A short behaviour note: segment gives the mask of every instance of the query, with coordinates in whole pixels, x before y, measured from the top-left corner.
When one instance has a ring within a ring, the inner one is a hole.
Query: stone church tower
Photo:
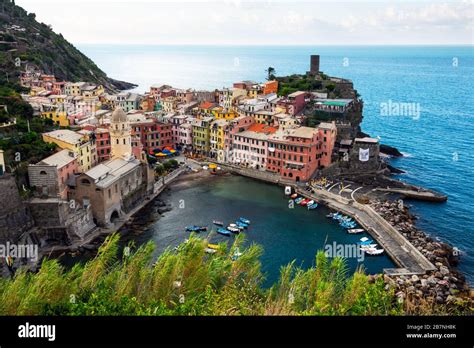
[[[124,158],[129,158],[132,154],[131,131],[130,125],[126,115],[121,107],[115,109],[111,117],[110,131],[111,153],[111,159]]]

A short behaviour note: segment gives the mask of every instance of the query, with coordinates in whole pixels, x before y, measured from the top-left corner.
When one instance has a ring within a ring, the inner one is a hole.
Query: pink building
[[[180,146],[184,149],[190,149],[192,146],[192,125],[189,123],[184,123],[179,125],[178,132],[178,136],[176,145]]]
[[[331,164],[332,153],[337,133],[336,128],[334,123],[330,124],[324,124],[319,128],[302,127],[291,129],[281,130],[271,137],[268,146],[268,161],[267,170],[279,174],[284,179],[298,182],[303,181],[308,181],[317,169]]]
[[[225,154],[224,161],[229,161],[232,150],[233,144],[233,140],[235,133],[242,132],[248,129],[251,125],[255,123],[254,117],[248,116],[239,116],[229,121],[228,126],[225,130],[224,137],[224,152]]]
[[[245,131],[234,134],[233,139],[232,154],[230,157],[230,162],[259,170],[265,170],[267,166],[268,150],[268,139],[278,130],[273,127],[261,124],[253,124]]]
[[[30,186],[35,189],[35,194],[41,197],[50,197],[55,198],[68,199],[68,180],[73,178],[75,173],[79,172],[78,162],[76,156],[71,150],[64,149],[44,159],[38,163],[33,165],[29,165],[28,172]]]
[[[96,145],[98,157],[98,161],[101,162],[105,161],[110,159],[111,146],[110,139],[110,133],[108,129],[106,128],[98,128],[95,130],[96,140]]]
[[[287,98],[284,98],[278,101],[277,104],[279,106],[285,108],[286,112],[287,113],[294,116],[295,115],[302,111],[305,105],[305,97],[306,93],[302,91],[298,91],[288,95]]]

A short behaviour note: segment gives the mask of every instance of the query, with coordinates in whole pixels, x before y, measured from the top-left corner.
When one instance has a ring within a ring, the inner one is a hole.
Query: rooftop
[[[140,161],[132,157],[128,160],[122,159],[120,158],[107,161],[94,167],[84,174],[88,176],[94,180],[97,187],[101,188],[105,188],[109,186],[118,179],[125,174],[129,172],[140,165]]]
[[[60,168],[70,163],[75,160],[76,156],[72,151],[65,149],[64,149],[44,159],[37,164],[44,164],[54,166],[58,166],[56,167]]]
[[[81,142],[83,138],[84,137],[80,134],[70,130],[65,129],[61,129],[59,130],[55,130],[50,132],[44,133],[44,135],[70,144],[77,144]]]

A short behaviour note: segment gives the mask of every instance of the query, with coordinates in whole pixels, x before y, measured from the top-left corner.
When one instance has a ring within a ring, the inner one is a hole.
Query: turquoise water
[[[321,54],[321,70],[330,75],[351,78],[365,102],[363,129],[373,136],[380,136],[383,142],[397,147],[408,156],[393,161],[394,165],[407,171],[400,179],[446,193],[449,197],[448,202],[441,204],[413,203],[413,210],[419,217],[418,226],[431,235],[456,246],[462,251],[461,269],[472,283],[474,279],[474,191],[473,187],[474,109],[473,97],[474,83],[474,46],[408,46],[354,46],[292,47],[270,46],[263,47],[215,46],[88,46],[78,47],[112,77],[140,84],[139,90],[144,91],[153,83],[166,83],[178,87],[188,87],[210,89],[230,86],[232,82],[245,79],[260,81],[265,80],[265,69],[269,66],[275,67],[278,75],[306,72],[309,68],[309,54]],[[407,116],[381,116],[379,104],[389,102],[419,103],[421,112],[419,118]],[[274,247],[279,248],[276,241]]]
[[[310,211],[300,206],[288,207],[288,198],[284,195],[283,188],[239,176],[223,176],[197,183],[172,185],[171,190],[161,195],[160,199],[171,205],[173,209],[148,227],[142,235],[133,238],[140,244],[152,239],[157,245],[156,256],[168,247],[178,245],[190,235],[184,229],[190,225],[205,225],[215,229],[212,220],[222,221],[226,224],[232,223],[241,216],[250,220],[251,224],[246,233],[247,244],[256,243],[263,247],[262,268],[267,277],[266,285],[272,285],[278,278],[280,267],[295,260],[297,265],[306,268],[314,265],[315,255],[318,250],[323,250],[326,244],[331,245],[335,242],[346,245],[356,244],[359,239],[368,234],[350,235],[334,221],[325,217],[330,211],[322,206]],[[349,268],[352,272],[359,266],[363,266],[368,273],[379,273],[384,268],[394,267],[393,262],[386,256],[367,257],[360,263],[355,256],[346,260]],[[213,233],[209,235],[211,243],[230,242],[235,238]],[[208,232],[201,232],[199,236],[206,237]]]

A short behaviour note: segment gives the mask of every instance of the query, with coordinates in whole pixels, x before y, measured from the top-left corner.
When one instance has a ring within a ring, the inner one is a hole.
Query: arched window
[[[81,182],[81,184],[90,185],[90,181],[87,179],[82,179]]]
[[[40,171],[40,175],[47,175],[46,171]]]
[[[116,139],[116,144],[119,144],[119,139]]]

